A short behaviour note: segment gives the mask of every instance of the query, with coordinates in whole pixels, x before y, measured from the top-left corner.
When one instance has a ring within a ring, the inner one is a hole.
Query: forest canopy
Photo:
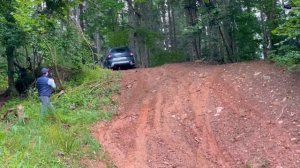
[[[83,65],[91,65],[101,63],[106,54],[108,48],[118,46],[128,46],[135,52],[137,64],[141,67],[155,66],[170,62],[176,62],[202,60],[215,63],[228,63],[251,60],[268,59],[275,61],[292,69],[298,69],[300,61],[300,0],[256,0],[252,1],[242,0],[230,0],[224,1],[216,0],[93,0],[0,0],[0,62],[1,74],[7,77],[8,88],[7,94],[12,95],[27,89],[37,76],[39,69],[43,66],[48,66],[54,68],[54,74],[58,79],[63,78],[60,74],[60,70],[80,70]],[[59,82],[61,88],[63,83]]]

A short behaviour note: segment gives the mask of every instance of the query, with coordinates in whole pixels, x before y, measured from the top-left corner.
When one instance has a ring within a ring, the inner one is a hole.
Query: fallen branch
[[[5,113],[0,116],[0,120],[3,120],[7,118],[8,114],[13,113],[15,116],[16,114],[16,109],[15,108],[11,108],[9,109],[5,112]]]
[[[9,114],[13,114],[16,117],[21,121],[24,123],[28,121],[29,119],[29,118],[25,116],[24,110],[24,106],[23,106],[20,104],[15,107],[17,108],[11,108],[7,110],[4,114],[0,116],[0,120],[3,120],[7,118]]]
[[[288,106],[286,105],[282,108],[281,113],[277,119],[275,120],[278,121],[280,119],[284,112],[284,109]]]

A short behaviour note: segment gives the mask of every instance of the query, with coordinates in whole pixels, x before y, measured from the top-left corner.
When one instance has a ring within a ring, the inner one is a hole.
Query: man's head
[[[49,69],[47,68],[42,68],[41,71],[42,75],[47,76],[49,71]]]

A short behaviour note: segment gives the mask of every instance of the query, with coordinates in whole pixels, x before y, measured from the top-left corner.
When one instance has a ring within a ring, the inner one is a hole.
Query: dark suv
[[[123,67],[127,67],[134,68],[135,66],[135,61],[133,52],[127,47],[120,47],[116,48],[113,48],[109,49],[108,53],[103,63],[104,67],[114,69]]]

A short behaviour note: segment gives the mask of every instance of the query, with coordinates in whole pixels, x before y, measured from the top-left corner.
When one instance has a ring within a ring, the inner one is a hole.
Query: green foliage
[[[291,11],[285,21],[275,29],[273,30],[273,34],[280,36],[285,36],[290,39],[297,38],[299,41],[300,35],[300,1],[298,0],[292,0],[292,2],[293,6]]]
[[[157,42],[162,39],[160,33],[146,29],[147,28],[137,28],[135,31],[136,34],[144,39],[146,46],[154,50],[158,49]]]
[[[0,167],[83,167],[80,162],[82,158],[94,158],[102,155],[101,147],[90,134],[89,127],[95,122],[101,120],[110,120],[114,111],[104,111],[104,107],[114,106],[111,98],[112,94],[118,92],[119,86],[118,87],[119,79],[118,75],[109,70],[103,70],[98,68],[92,69],[84,67],[82,71],[68,84],[64,94],[60,96],[53,95],[52,99],[55,107],[55,114],[49,113],[43,122],[39,121],[40,104],[37,97],[37,93],[33,90],[29,93],[29,97],[25,99],[17,99],[8,101],[1,110],[0,113],[4,113],[8,109],[14,107],[18,104],[24,106],[25,115],[30,119],[24,123],[24,122],[17,119],[12,115],[7,118],[5,122],[0,122]]]
[[[107,45],[111,47],[118,46],[123,46],[128,45],[129,41],[128,37],[129,35],[129,33],[127,29],[123,30],[115,32],[108,32],[106,38],[107,36]]]
[[[15,12],[15,9],[13,5],[13,2],[10,0],[11,1],[3,2],[5,1],[0,1],[0,42],[5,46],[18,46],[22,45],[25,41],[25,34],[23,30],[16,24],[16,21],[12,14]]]
[[[244,12],[236,16],[236,26],[235,32],[234,30],[236,44],[238,49],[237,50],[236,56],[235,56],[237,61],[252,60],[258,59],[259,57],[258,50],[259,52],[259,45],[261,41],[262,40],[256,37],[260,32],[260,28],[259,23],[255,15],[251,13]]]
[[[43,54],[44,64],[48,65],[59,64],[66,67],[73,68],[79,68],[84,59],[85,62],[92,62],[92,53],[89,42],[86,41],[87,38],[79,32],[75,25],[70,22],[64,21],[67,20],[63,17],[68,13],[65,13],[68,8],[76,3],[76,1],[68,5],[64,2],[56,1],[46,1],[48,9],[37,14],[36,8],[43,1],[37,0],[32,1],[20,0],[16,5],[16,12],[14,13],[14,17],[19,25],[27,34],[27,43],[35,47],[39,52]]]
[[[151,57],[150,58],[150,66],[157,66],[162,65],[167,63],[171,63],[182,62],[186,61],[186,57],[183,53],[177,52],[160,51],[159,51]]]
[[[73,25],[70,25],[66,27],[67,31],[59,32],[59,31],[52,35],[46,36],[45,40],[41,39],[38,45],[43,52],[44,50],[45,58],[45,63],[48,64],[52,64],[56,63],[66,67],[79,69],[83,61],[89,63],[93,62],[92,57],[92,51],[90,47],[86,42],[80,35],[79,33]]]
[[[96,32],[100,33],[103,37],[107,39],[110,44],[111,42],[114,46],[118,41],[118,37],[121,41],[122,45],[128,41],[124,41],[124,35],[126,35],[128,30],[124,30],[124,25],[120,24],[118,21],[120,15],[124,18],[123,13],[120,14],[124,6],[124,3],[117,0],[97,0],[95,1],[87,1],[87,10],[84,11],[83,18],[86,22],[86,29],[88,30],[85,32],[91,36]]]
[[[300,51],[288,51],[290,52],[286,52],[286,54],[282,55],[275,55],[277,54],[271,55],[271,59],[280,65],[286,66],[289,70],[300,70]]]
[[[300,68],[300,47],[299,43],[300,37],[300,2],[297,0],[292,0],[291,2],[292,6],[292,10],[291,11],[282,23],[275,29],[271,32],[275,35],[281,40],[280,42],[275,44],[275,47],[274,47],[272,52],[271,59],[281,65],[287,66],[289,70],[299,70]]]

